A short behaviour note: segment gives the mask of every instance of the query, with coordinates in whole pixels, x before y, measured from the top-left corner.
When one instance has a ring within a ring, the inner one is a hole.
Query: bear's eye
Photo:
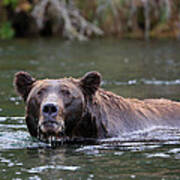
[[[69,90],[67,89],[61,89],[61,93],[66,96],[69,96],[71,94]]]
[[[42,96],[43,92],[44,94],[45,89],[40,89],[37,93],[38,96]]]
[[[42,93],[42,91],[40,89],[37,93],[38,96],[39,94],[39,97]]]

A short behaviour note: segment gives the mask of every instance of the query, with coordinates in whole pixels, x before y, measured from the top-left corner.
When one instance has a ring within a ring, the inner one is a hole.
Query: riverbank
[[[68,39],[86,40],[96,36],[108,37],[113,36],[119,38],[125,37],[146,39],[153,38],[172,38],[179,39],[180,35],[180,1],[176,0],[110,0],[93,0],[89,1],[77,0],[2,0],[0,3],[0,10],[1,14],[0,19],[0,39],[10,39],[14,37],[43,36],[56,36]]]

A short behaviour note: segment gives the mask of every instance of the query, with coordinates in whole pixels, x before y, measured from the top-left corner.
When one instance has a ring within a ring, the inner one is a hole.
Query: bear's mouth
[[[47,121],[45,121],[39,125],[38,130],[38,138],[39,140],[47,143],[51,143],[52,144],[54,142],[62,142],[69,138],[66,136],[65,135],[65,131],[63,126],[59,123],[55,121],[51,122]]]
[[[67,136],[55,136],[49,135],[51,136],[44,136],[44,134],[40,134],[40,136],[38,138],[40,141],[51,145],[52,147],[56,147],[64,144],[65,143],[69,142],[70,140],[71,139]]]

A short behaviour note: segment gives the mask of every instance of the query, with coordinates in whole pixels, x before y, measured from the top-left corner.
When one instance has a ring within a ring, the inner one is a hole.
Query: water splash
[[[158,147],[164,144],[180,144],[180,129],[174,128],[164,127],[158,126],[160,127],[152,127],[148,129],[125,134],[118,137],[99,140],[95,143],[96,142],[84,145],[75,151],[84,151],[89,153],[98,154],[100,150],[108,150],[117,149],[123,151],[141,151],[145,149],[153,149]],[[38,141],[31,138],[27,130],[26,125],[24,121],[24,117],[0,117],[0,149],[22,149],[27,148],[31,149],[42,148],[47,148],[52,146]]]
[[[26,148],[30,146],[37,146],[38,143],[34,141],[33,140],[30,136],[25,123],[24,120],[26,118],[22,117],[0,117],[0,149],[22,149]]]
[[[179,145],[180,143],[180,129],[174,128],[164,127],[158,126],[160,127],[154,127],[144,130],[138,131],[131,133],[124,134],[118,137],[105,139],[100,140],[98,145],[89,145],[81,147],[76,150],[78,152],[83,152],[87,154],[92,154],[96,155],[101,153],[99,152],[105,151],[118,150],[118,152],[133,151],[131,152],[149,150],[158,148],[164,145]],[[117,155],[121,155],[124,153],[121,153]]]

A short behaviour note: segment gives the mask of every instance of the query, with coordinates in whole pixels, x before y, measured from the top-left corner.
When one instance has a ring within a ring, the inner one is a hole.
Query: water
[[[88,71],[95,70],[99,71],[103,76],[103,80],[102,84],[103,88],[114,92],[124,97],[149,98],[167,98],[180,101],[180,43],[177,41],[164,40],[160,41],[152,41],[148,43],[136,40],[124,40],[118,41],[110,39],[108,40],[94,40],[90,42],[83,43],[62,41],[54,39],[48,39],[44,40],[40,39],[28,40],[19,39],[11,41],[1,41],[0,44],[0,175],[0,179],[12,179],[16,180],[25,179],[35,180],[44,179],[85,179],[89,180],[98,179],[148,179],[159,179],[163,180],[170,179],[180,179],[180,130],[160,127],[153,127],[143,132],[138,132],[125,135],[118,139],[116,138],[103,140],[96,144],[65,144],[58,148],[52,149],[50,145],[39,142],[29,136],[24,119],[24,104],[14,91],[12,83],[14,73],[21,70],[27,71],[37,78],[55,78],[67,76],[79,77]]]

